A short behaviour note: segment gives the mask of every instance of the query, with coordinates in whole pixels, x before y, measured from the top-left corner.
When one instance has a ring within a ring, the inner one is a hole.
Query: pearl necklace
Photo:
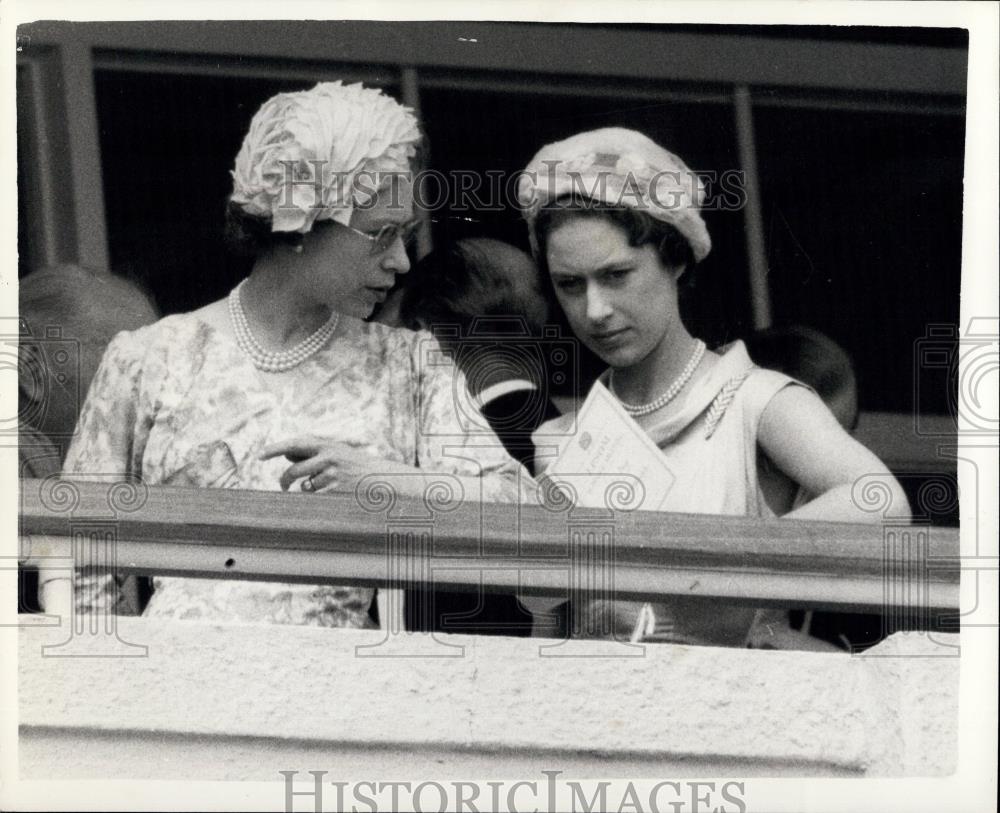
[[[334,311],[328,320],[312,334],[292,348],[282,351],[266,351],[252,334],[241,300],[241,290],[246,281],[245,280],[232,290],[228,298],[229,312],[238,345],[247,355],[257,369],[268,373],[284,372],[294,368],[313,355],[325,345],[336,329],[339,321],[340,314]]]
[[[664,407],[677,396],[689,381],[700,363],[706,350],[706,344],[700,340],[696,340],[695,348],[685,367],[664,393],[654,400],[645,404],[635,405],[627,403],[614,393],[613,372],[609,378],[609,387],[627,413],[632,416],[640,416],[652,413]]]

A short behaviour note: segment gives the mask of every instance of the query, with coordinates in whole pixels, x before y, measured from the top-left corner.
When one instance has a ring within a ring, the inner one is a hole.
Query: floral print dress
[[[307,434],[364,447],[374,456],[438,472],[481,477],[483,501],[515,502],[528,475],[503,449],[471,405],[464,379],[442,353],[433,336],[342,317],[340,330],[324,347],[278,384],[256,369],[231,337],[194,313],[167,317],[148,327],[118,334],[110,344],[88,394],[64,467],[64,476],[110,479],[136,475],[148,484],[279,491],[279,476],[290,463],[282,457],[261,462],[257,456],[263,446]],[[298,585],[231,580],[158,577],[144,615],[232,622],[270,622],[336,627],[370,627],[368,611],[375,590],[371,587]],[[99,600],[114,603],[112,580],[79,575],[76,594],[77,612],[89,612]]]

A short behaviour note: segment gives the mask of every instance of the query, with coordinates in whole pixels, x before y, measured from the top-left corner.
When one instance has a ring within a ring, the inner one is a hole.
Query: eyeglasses
[[[370,240],[372,244],[370,254],[374,256],[385,252],[393,245],[397,238],[401,239],[405,245],[410,245],[421,223],[421,219],[416,218],[402,223],[391,223],[384,225],[375,232],[363,231],[348,225],[340,224],[351,231]]]

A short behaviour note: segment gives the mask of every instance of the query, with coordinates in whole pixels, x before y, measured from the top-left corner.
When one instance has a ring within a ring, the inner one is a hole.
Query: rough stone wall
[[[671,775],[948,775],[956,760],[958,657],[941,657],[948,649],[917,634],[897,635],[862,656],[661,645],[611,650],[599,642],[569,642],[540,652],[536,640],[445,635],[439,644],[426,635],[399,636],[383,644],[383,633],[271,626],[225,626],[163,620],[119,618],[119,636],[148,647],[146,658],[53,657],[60,649],[41,650],[67,637],[60,629],[26,628],[20,632],[19,692],[22,777],[96,778],[107,775],[111,763],[118,778],[203,779],[272,779],[279,770],[386,766],[418,777],[431,768],[443,776],[503,774],[567,765],[579,776],[600,776],[615,768],[645,776]]]

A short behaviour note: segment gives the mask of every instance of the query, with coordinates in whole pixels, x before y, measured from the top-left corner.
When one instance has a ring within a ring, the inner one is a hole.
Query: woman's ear
[[[687,270],[687,264],[671,265],[664,264],[667,273],[675,284],[679,283],[681,279]]]

